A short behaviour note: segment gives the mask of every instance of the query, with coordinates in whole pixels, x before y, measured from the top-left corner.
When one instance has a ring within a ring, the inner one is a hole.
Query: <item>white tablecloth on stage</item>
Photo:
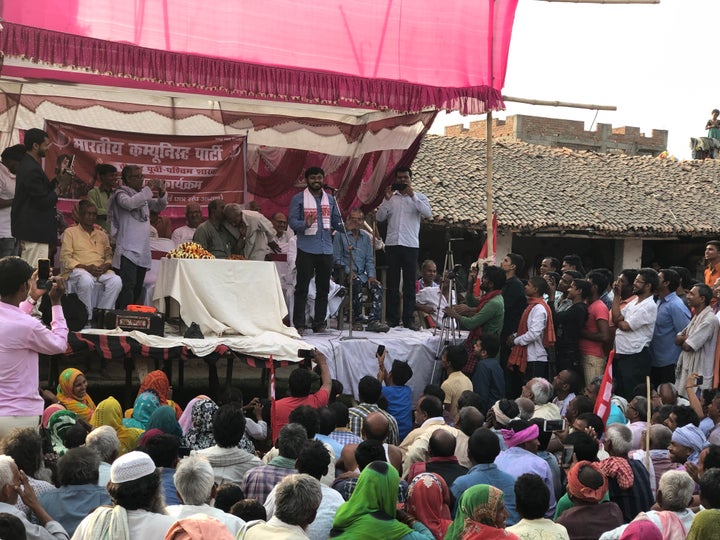
[[[426,385],[430,383],[436,361],[435,356],[441,339],[440,334],[433,336],[430,330],[416,331],[394,328],[387,333],[353,332],[354,336],[367,338],[366,339],[340,340],[348,335],[347,331],[343,332],[332,331],[328,334],[305,335],[303,339],[324,354],[327,358],[332,376],[343,384],[345,394],[351,394],[357,399],[357,390],[360,379],[367,375],[376,377],[378,370],[376,355],[378,345],[383,344],[386,348],[385,368],[390,371],[394,360],[407,361],[413,371],[413,376],[407,384],[413,389],[413,403],[417,402]],[[442,368],[437,360],[436,379]]]
[[[287,311],[278,275],[274,263],[262,261],[244,261],[213,259],[207,260],[185,259],[161,259],[158,271],[153,301],[157,308],[164,310],[163,300],[166,296],[174,299],[179,305],[181,318],[186,324],[197,323],[205,336],[233,334],[241,334],[245,336],[255,336],[268,332],[274,332],[290,338],[299,338],[297,330],[285,326],[282,321]]]

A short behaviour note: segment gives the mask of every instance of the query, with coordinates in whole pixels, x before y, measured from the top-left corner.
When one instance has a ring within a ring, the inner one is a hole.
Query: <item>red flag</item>
[[[497,217],[495,213],[493,213],[492,222],[492,243],[493,259],[496,259],[497,255],[496,249],[497,243]],[[485,241],[478,256],[478,260],[487,258],[488,254],[488,236]],[[473,292],[476,298],[481,295],[480,286],[480,279],[477,279],[474,285]],[[480,271],[483,269],[479,269]]]
[[[612,363],[614,356],[614,350],[610,350],[608,359],[603,378],[599,389],[594,408],[594,413],[601,417],[604,425],[606,423],[610,412],[612,393],[612,382],[613,378],[612,369]]]

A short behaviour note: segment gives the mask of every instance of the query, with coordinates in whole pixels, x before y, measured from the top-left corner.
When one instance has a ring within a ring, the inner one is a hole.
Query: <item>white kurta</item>
[[[708,307],[694,316],[684,331],[687,336],[686,343],[694,350],[690,351],[681,350],[676,369],[676,386],[680,395],[687,397],[686,383],[689,375],[694,372],[704,377],[703,384],[698,388],[702,389],[713,388],[713,370],[719,323],[712,309]]]

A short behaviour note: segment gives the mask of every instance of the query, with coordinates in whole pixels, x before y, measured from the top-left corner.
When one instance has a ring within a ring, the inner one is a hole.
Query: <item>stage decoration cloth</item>
[[[252,367],[266,367],[270,356],[280,366],[298,362],[297,352],[298,348],[309,348],[308,343],[273,333],[265,333],[252,337],[240,336],[207,337],[203,339],[193,339],[176,336],[163,337],[150,335],[138,331],[126,332],[118,329],[112,330],[87,329],[80,332],[69,332],[67,354],[75,354],[88,350],[96,352],[104,359],[109,361],[138,356],[148,356],[165,362],[177,360],[183,361],[192,356],[213,360],[217,360],[229,350],[248,357],[243,360]]]
[[[248,1],[199,3],[189,0],[133,3],[104,0],[38,0],[32,3],[4,2],[0,6],[3,23],[0,46],[5,55],[107,75],[119,86],[137,80],[179,90],[189,88],[251,98],[416,112],[427,108],[457,110],[464,114],[478,114],[503,107],[501,92],[504,83],[511,32],[518,0],[449,0],[441,5],[431,0],[396,2],[389,0],[364,0],[360,2],[317,0],[311,3],[284,0],[262,3]]]
[[[275,264],[269,261],[202,260],[188,259],[161,259],[153,299],[154,304],[161,312],[165,311],[165,297],[170,297],[179,304],[181,318],[188,326],[193,322],[197,323],[205,336],[236,334],[252,337],[265,335],[265,339],[274,340],[299,338],[297,331],[281,323],[288,313]]]
[[[326,356],[332,376],[344,385],[344,393],[351,394],[358,400],[358,384],[361,378],[367,375],[376,376],[378,369],[376,354],[378,345],[382,344],[386,346],[385,368],[391,372],[393,360],[407,361],[413,371],[413,376],[407,385],[411,387],[413,403],[417,402],[426,385],[430,383],[432,378],[439,379],[442,368],[436,358],[436,354],[441,338],[439,331],[435,337],[430,330],[416,331],[394,328],[387,333],[381,334],[366,332],[353,332],[353,336],[363,338],[348,340],[340,339],[348,336],[348,332],[330,331],[326,334],[306,335],[302,338]]]

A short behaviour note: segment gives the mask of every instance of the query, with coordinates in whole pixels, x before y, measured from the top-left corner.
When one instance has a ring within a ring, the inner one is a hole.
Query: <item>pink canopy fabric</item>
[[[80,68],[113,79],[118,86],[146,83],[149,88],[164,87],[263,99],[416,112],[427,108],[457,110],[467,115],[504,107],[501,96],[517,0],[353,0],[315,0],[306,3],[295,0],[200,2],[193,0],[136,1],[98,0],[35,0],[31,2],[0,2],[3,29],[0,33],[0,50],[7,55],[58,66]]]

